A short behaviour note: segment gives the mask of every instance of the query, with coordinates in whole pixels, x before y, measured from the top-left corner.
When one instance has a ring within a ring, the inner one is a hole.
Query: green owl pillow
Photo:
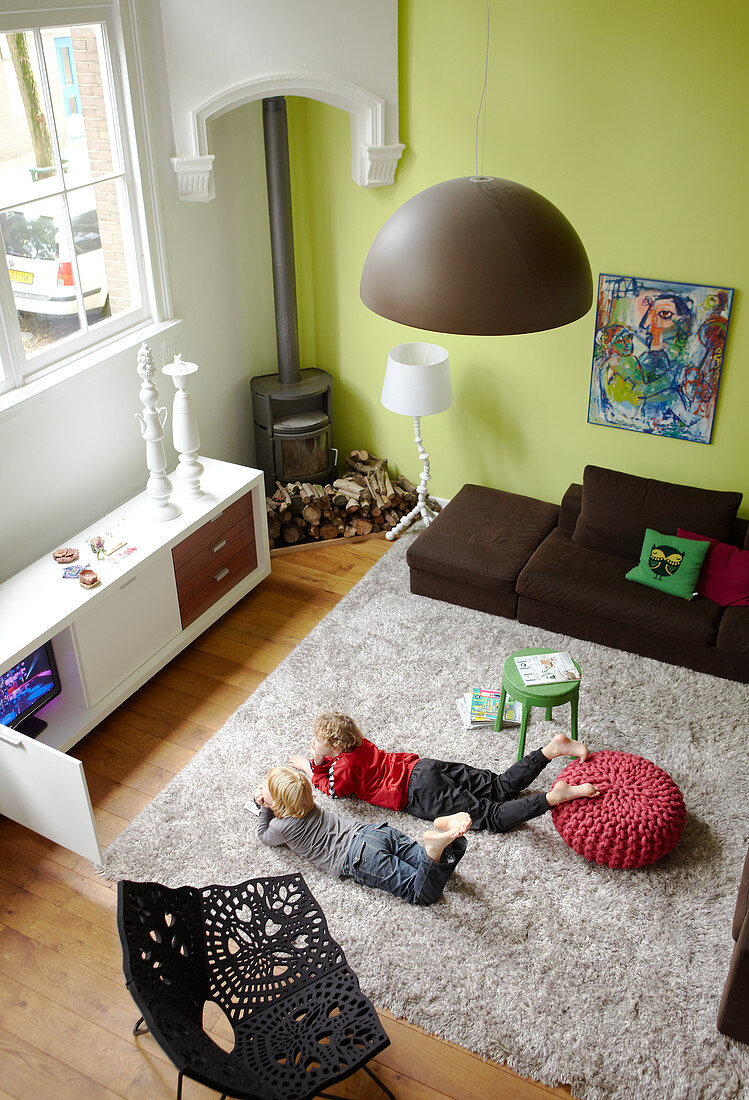
[[[707,541],[690,540],[672,535],[665,535],[647,528],[640,554],[639,564],[626,574],[626,578],[690,601],[695,593],[701,568],[710,545]]]

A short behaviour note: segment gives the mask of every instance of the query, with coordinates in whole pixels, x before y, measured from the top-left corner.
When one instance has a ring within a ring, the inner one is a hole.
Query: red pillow
[[[712,538],[678,528],[678,537],[707,541],[711,544],[700,574],[697,585],[697,592],[721,606],[749,606],[749,550],[743,550],[735,546],[720,542]]]

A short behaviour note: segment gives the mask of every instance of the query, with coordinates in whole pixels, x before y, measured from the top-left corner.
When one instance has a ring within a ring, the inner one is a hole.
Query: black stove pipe
[[[263,122],[269,214],[279,380],[286,385],[300,382],[300,365],[295,271],[286,105],[285,97],[280,96],[263,99]]]

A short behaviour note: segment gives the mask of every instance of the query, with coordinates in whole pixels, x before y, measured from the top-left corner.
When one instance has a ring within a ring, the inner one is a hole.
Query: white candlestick
[[[164,428],[168,413],[166,408],[157,406],[159,394],[153,382],[155,368],[150,348],[147,343],[142,343],[137,358],[137,372],[142,380],[139,397],[144,407],[144,413],[134,413],[140,424],[142,436],[146,443],[146,462],[150,473],[146,489],[153,503],[153,518],[160,522],[175,518],[181,514],[181,508],[169,499],[172,488],[170,480],[166,475],[167,462],[163,444]]]
[[[191,498],[198,498],[204,495],[200,487],[200,478],[205,469],[198,460],[198,453],[200,442],[197,423],[193,408],[191,397],[187,388],[187,378],[199,369],[197,364],[183,361],[181,355],[177,355],[172,364],[163,368],[163,373],[171,376],[176,390],[173,405],[172,429],[174,446],[179,453],[179,460],[175,474],[183,484],[186,495]]]

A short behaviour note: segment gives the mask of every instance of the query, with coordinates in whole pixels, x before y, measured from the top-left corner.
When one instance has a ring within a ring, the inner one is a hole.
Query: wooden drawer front
[[[194,593],[209,584],[215,584],[215,575],[227,566],[245,550],[249,547],[254,548],[254,526],[251,516],[237,523],[228,530],[221,533],[215,533],[215,540],[185,560],[180,562],[173,556],[177,589],[180,600],[191,597]]]
[[[227,546],[215,554],[208,548],[211,557],[203,559],[205,566],[201,572],[191,573],[188,582],[182,583],[177,573],[177,586],[181,619],[183,630],[257,567],[257,554],[253,537],[243,541],[238,538],[231,545],[227,536]]]
[[[250,492],[230,505],[221,513],[172,549],[172,555],[177,575],[183,565],[198,554],[219,542],[230,529],[242,522],[254,533],[252,493]]]

